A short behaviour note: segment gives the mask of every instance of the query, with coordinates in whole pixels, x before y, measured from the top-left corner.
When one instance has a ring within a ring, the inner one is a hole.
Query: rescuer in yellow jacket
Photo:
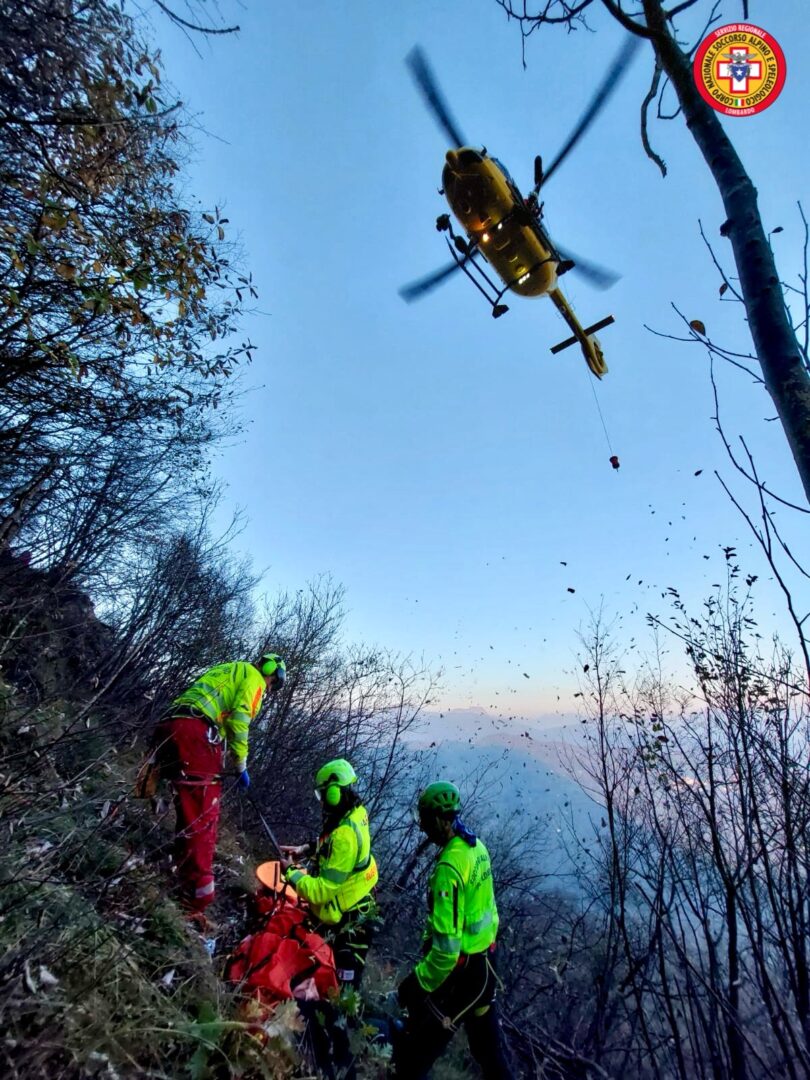
[[[487,1080],[503,1080],[513,1075],[506,1059],[495,1000],[497,978],[492,961],[499,922],[489,854],[481,840],[468,830],[459,817],[460,795],[454,784],[438,780],[423,791],[418,802],[419,825],[428,838],[441,849],[429,881],[427,925],[423,936],[423,957],[398,988],[399,1002],[408,1012],[407,1027],[395,1046],[394,1063],[397,1078],[420,1078],[428,1075],[430,1068],[450,1042],[459,1025],[464,1025],[472,1054]]]
[[[283,686],[286,676],[286,664],[278,654],[266,653],[254,665],[246,662],[223,663],[208,669],[172,702],[168,712],[157,725],[153,739],[153,754],[162,778],[169,781],[173,789],[176,814],[175,858],[183,906],[193,915],[198,915],[214,900],[215,886],[213,869],[226,749],[243,788],[249,787],[250,779],[247,767],[249,725],[259,712],[266,688],[275,691]]]
[[[372,854],[368,815],[354,787],[358,779],[351,764],[344,759],[335,759],[322,766],[315,775],[315,792],[323,811],[322,833],[317,842],[296,847],[282,847],[281,852],[292,858],[312,857],[309,872],[287,860],[282,861],[286,880],[309,906],[313,920],[332,946],[336,970],[342,991],[357,990],[363,975],[370,943],[376,924],[377,907],[372,894],[378,876],[376,863]],[[315,1057],[321,1071],[328,1076],[339,1076],[344,1080],[355,1080],[356,1072],[346,1019],[331,1002],[300,1002],[299,1007],[306,1017],[318,1013],[318,1022],[309,1025]]]
[[[357,777],[350,763],[344,759],[334,759],[320,768],[315,777],[316,796],[323,807],[323,831],[317,843],[298,847],[283,847],[282,852],[292,858],[314,855],[314,862],[309,872],[287,861],[283,862],[286,880],[309,906],[313,916],[326,929],[334,951],[337,974],[342,984],[357,987],[361,980],[374,927],[376,908],[372,893],[378,878],[377,866],[372,854],[368,815],[354,787]]]

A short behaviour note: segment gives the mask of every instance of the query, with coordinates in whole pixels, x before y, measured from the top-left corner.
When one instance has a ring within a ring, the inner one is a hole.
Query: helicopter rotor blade
[[[566,142],[545,172],[542,182],[544,186],[559,166],[587,131],[599,113],[603,109],[618,86],[642,40],[639,36],[631,35],[625,41],[619,53],[596,90],[589,104]]]
[[[601,290],[609,289],[620,280],[622,275],[617,272],[590,260],[582,258],[566,249],[562,249],[555,245],[557,252],[566,260],[571,260],[574,264],[572,271],[576,272],[593,286]]]
[[[454,260],[438,270],[426,276],[399,289],[399,293],[406,302],[410,303],[422,297],[440,285],[463,265],[464,260],[456,261]]]
[[[455,149],[467,145],[453,117],[440,89],[435,75],[422,48],[417,45],[407,55],[406,62],[429,108]]]

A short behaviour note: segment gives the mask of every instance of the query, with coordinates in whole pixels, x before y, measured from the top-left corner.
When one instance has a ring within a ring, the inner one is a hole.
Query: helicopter
[[[540,191],[585,133],[615,89],[640,41],[627,39],[566,142],[545,173],[540,155],[534,160],[534,186],[525,198],[504,165],[484,148],[473,148],[462,136],[421,47],[415,46],[405,60],[435,120],[453,145],[446,153],[441,190],[465,235],[455,232],[450,214],[442,213],[436,220],[436,229],[445,235],[452,261],[433,273],[400,289],[400,295],[410,303],[431,291],[461,270],[490,304],[493,317],[499,318],[510,309],[502,301],[508,291],[527,298],[548,295],[573,334],[550,349],[553,355],[578,342],[591,373],[599,379],[608,371],[600,344],[594,334],[615,321],[612,314],[584,328],[558,285],[558,278],[574,269],[598,288],[607,288],[619,279],[615,272],[564,252],[554,245],[543,223],[543,204],[539,198]],[[503,283],[497,284],[479,260],[479,255]]]

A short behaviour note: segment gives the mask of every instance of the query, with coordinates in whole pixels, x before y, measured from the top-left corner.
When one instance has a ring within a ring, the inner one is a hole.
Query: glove
[[[239,773],[238,778],[238,783],[241,788],[245,790],[249,788],[251,783],[250,779],[249,774],[246,768]]]
[[[398,1002],[402,1008],[412,1011],[422,1004],[428,995],[421,985],[414,971],[412,971],[399,985],[397,992]]]

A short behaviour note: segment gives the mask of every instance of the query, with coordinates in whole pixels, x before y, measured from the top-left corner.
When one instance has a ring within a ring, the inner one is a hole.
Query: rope
[[[588,371],[585,376],[588,381],[593,395],[594,401],[601,423],[606,440],[607,445],[611,456],[615,455],[614,454],[604,417],[599,403],[594,384],[594,378]]]

